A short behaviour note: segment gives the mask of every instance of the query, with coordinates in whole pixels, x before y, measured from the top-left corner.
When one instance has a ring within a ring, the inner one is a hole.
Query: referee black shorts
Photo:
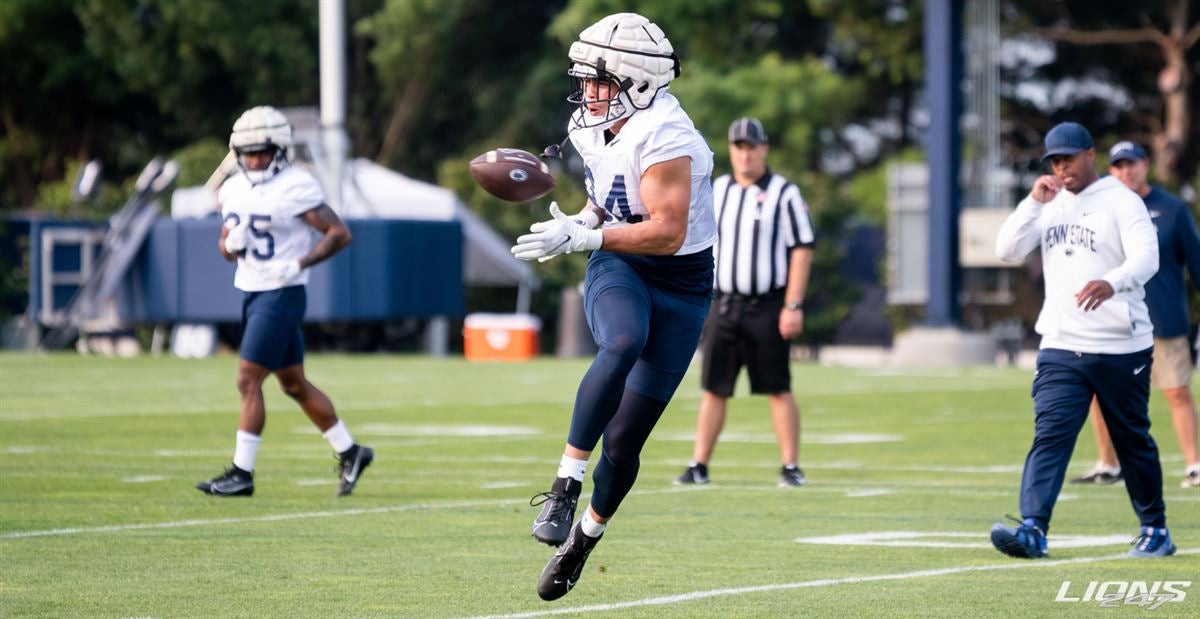
[[[747,367],[752,394],[773,394],[791,391],[790,356],[790,343],[779,334],[779,317],[784,305],[785,289],[778,289],[765,294],[751,297],[718,292],[705,325],[701,341],[702,363],[701,383],[704,390],[723,397],[732,397],[738,374],[743,366]]]

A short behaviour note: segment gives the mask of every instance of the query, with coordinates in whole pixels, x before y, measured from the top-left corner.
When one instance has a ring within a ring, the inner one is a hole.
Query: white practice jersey
[[[1042,337],[1041,348],[1053,348],[1083,353],[1126,354],[1150,348],[1153,344],[1153,328],[1144,298],[1144,284],[1157,272],[1159,257],[1157,233],[1141,198],[1113,177],[1102,177],[1077,194],[1063,189],[1049,202],[1043,204],[1028,196],[1000,228],[996,243],[997,256],[1007,261],[1021,261],[1033,248],[1041,247],[1045,288],[1045,300],[1035,328]],[[1117,293],[1096,309],[1086,312],[1078,306],[1074,296],[1091,280],[1106,280]]]
[[[249,222],[246,251],[239,257],[234,284],[236,288],[248,292],[271,290],[280,287],[270,274],[288,262],[299,260],[311,251],[316,233],[301,217],[306,212],[323,204],[325,200],[320,184],[309,173],[295,166],[288,166],[265,182],[253,186],[244,174],[236,174],[223,184],[217,196],[225,226],[231,228],[243,222]],[[287,285],[306,285],[310,276],[307,268]]]
[[[682,157],[691,157],[691,198],[689,206],[687,234],[684,243],[675,255],[693,254],[712,246],[717,239],[711,183],[714,156],[703,137],[673,96],[664,91],[658,95],[650,107],[634,113],[613,139],[606,144],[603,128],[581,128],[570,132],[569,137],[585,163],[585,180],[589,199],[609,213],[601,227],[632,225],[649,218],[649,213],[640,196],[640,179],[647,169],[656,164]]]

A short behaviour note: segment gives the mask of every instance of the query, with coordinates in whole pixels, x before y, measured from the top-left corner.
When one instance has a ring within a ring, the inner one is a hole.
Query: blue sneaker
[[[1127,554],[1132,557],[1148,558],[1169,556],[1175,554],[1176,548],[1167,529],[1142,526],[1140,536],[1131,543],[1134,547]]]
[[[1030,519],[1020,521],[1010,516],[1011,520],[1021,524],[1016,527],[1009,527],[999,523],[995,524],[991,531],[991,540],[995,548],[1003,553],[1016,558],[1044,558],[1048,556],[1048,547],[1045,533]]]

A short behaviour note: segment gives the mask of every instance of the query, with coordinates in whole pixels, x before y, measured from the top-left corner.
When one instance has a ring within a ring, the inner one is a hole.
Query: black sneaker
[[[1123,473],[1119,468],[1111,469],[1098,465],[1081,475],[1070,480],[1072,484],[1084,484],[1109,485],[1117,483],[1123,480]]]
[[[544,601],[551,601],[563,597],[573,588],[580,578],[588,556],[603,536],[591,537],[584,534],[580,524],[576,524],[570,531],[569,539],[560,548],[543,569],[538,582],[538,594]]]
[[[703,485],[709,483],[708,470],[706,465],[702,463],[691,464],[673,483],[676,485]]]
[[[778,487],[799,487],[806,485],[806,478],[802,470],[795,466],[791,465],[786,465],[781,468],[780,479],[778,483]]]
[[[581,482],[568,477],[555,479],[550,492],[541,493],[531,498],[530,506],[542,505],[542,509],[532,525],[532,536],[540,542],[557,547],[567,540],[575,514],[578,500],[581,490]]]
[[[374,460],[374,451],[369,447],[356,445],[339,456],[339,484],[337,496],[346,496],[351,494],[361,475]]]
[[[214,496],[252,496],[254,491],[253,478],[252,472],[243,470],[232,464],[223,474],[210,480],[198,482],[195,487],[204,493]]]

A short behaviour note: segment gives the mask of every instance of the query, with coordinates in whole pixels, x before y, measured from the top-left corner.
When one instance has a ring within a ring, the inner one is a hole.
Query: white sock
[[[240,430],[236,432],[236,443],[233,464],[240,469],[250,472],[254,470],[255,462],[257,453],[261,440],[261,436]]]
[[[1200,463],[1196,463],[1188,467],[1185,471],[1185,475],[1189,475],[1194,472],[1200,472]]]
[[[584,510],[584,514],[580,520],[582,532],[589,537],[596,538],[603,534],[606,528],[606,524],[599,523],[592,518],[590,508]]]
[[[564,478],[568,477],[576,480],[582,482],[586,472],[588,461],[572,458],[563,454],[557,473],[557,477]]]
[[[335,425],[323,433],[324,438],[328,441],[336,453],[340,454],[350,449],[355,444],[354,440],[343,422],[340,419]]]

